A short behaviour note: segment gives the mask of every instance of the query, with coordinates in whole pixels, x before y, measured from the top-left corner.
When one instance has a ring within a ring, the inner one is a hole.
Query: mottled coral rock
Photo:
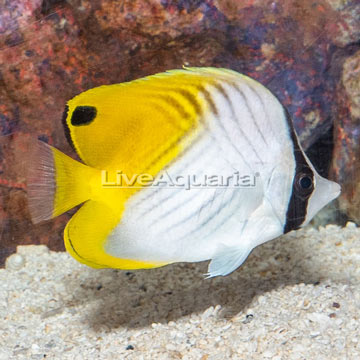
[[[335,121],[336,132],[335,147],[332,170],[335,176],[342,185],[343,193],[339,202],[342,209],[355,221],[360,222],[360,49],[352,55],[346,58],[343,64],[343,70],[341,80],[338,86],[338,104]]]
[[[63,249],[61,232],[67,215],[43,225],[32,226],[26,207],[26,190],[23,172],[19,172],[17,163],[21,157],[14,147],[30,137],[37,137],[54,145],[73,156],[73,152],[65,140],[60,119],[66,101],[78,93],[95,86],[129,80],[184,65],[227,67],[250,75],[268,86],[289,109],[302,142],[306,149],[335,123],[336,152],[332,173],[344,185],[343,207],[346,211],[350,202],[359,200],[359,191],[350,191],[346,179],[355,179],[355,157],[360,146],[353,123],[356,100],[351,100],[351,74],[357,68],[350,64],[359,45],[360,29],[360,4],[358,0],[304,0],[300,2],[260,0],[125,0],[121,1],[101,0],[3,0],[0,5],[0,136],[0,201],[1,247],[5,255],[14,249],[17,243],[50,243],[52,248]],[[345,140],[351,143],[351,151],[346,149]],[[351,214],[359,221],[359,214],[351,210]]]

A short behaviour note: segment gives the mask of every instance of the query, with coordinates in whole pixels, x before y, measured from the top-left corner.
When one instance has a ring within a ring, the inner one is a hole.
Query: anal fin
[[[64,240],[67,251],[78,261],[94,268],[114,268],[130,270],[131,269],[140,269],[156,267],[166,265],[134,259],[125,259],[113,256],[105,252],[105,244],[109,235],[121,219],[121,209],[115,211],[103,202],[89,200],[77,211],[68,223],[64,232]]]

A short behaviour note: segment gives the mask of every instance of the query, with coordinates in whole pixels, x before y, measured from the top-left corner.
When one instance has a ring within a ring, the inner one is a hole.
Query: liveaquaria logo
[[[103,187],[110,188],[136,188],[151,187],[174,188],[183,188],[187,190],[194,188],[247,188],[256,186],[256,180],[260,175],[256,173],[252,175],[242,175],[237,171],[229,175],[210,174],[172,175],[165,171],[155,176],[147,173],[139,174],[133,174],[130,176],[120,170],[114,171],[102,170],[101,175],[101,183]]]

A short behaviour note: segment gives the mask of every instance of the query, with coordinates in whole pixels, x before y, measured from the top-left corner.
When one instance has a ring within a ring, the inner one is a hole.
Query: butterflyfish
[[[320,209],[339,195],[341,186],[320,176],[302,149],[288,112],[271,92],[257,81],[231,70],[215,68],[184,68],[180,70],[173,70],[124,83],[97,87],[77,95],[67,103],[63,118],[66,135],[82,162],[77,161],[45,143],[39,143],[34,151],[28,182],[29,209],[35,223],[53,218],[80,204],[83,204],[66,225],[64,239],[67,251],[80,262],[95,268],[141,269],[157,267],[177,262],[195,262],[210,260],[207,276],[227,275],[239,267],[256,246],[307,224]]]

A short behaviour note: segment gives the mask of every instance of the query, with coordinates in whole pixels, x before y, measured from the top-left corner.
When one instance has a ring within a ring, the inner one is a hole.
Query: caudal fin
[[[32,221],[36,223],[53,218],[65,212],[89,199],[91,195],[90,180],[97,170],[82,164],[64,154],[58,150],[42,142],[38,141],[34,145],[31,151],[29,163],[27,181],[28,203]]]

